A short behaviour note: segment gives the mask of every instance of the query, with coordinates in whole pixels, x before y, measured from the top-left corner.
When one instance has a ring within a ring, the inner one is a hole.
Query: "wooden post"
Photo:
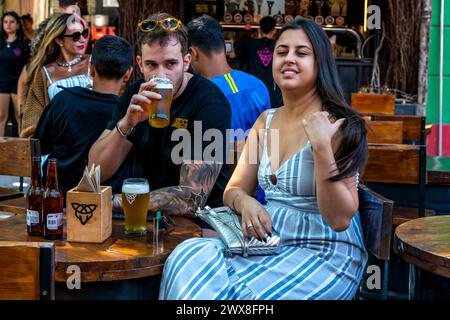
[[[429,50],[430,27],[431,21],[432,5],[431,0],[422,0],[422,19],[420,29],[419,67],[418,82],[418,102],[420,110],[420,115],[424,116],[427,103],[428,87],[428,72]]]

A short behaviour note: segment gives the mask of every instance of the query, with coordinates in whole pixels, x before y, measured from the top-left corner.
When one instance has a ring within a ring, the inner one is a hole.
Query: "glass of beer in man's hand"
[[[153,127],[158,128],[162,128],[167,127],[170,123],[170,110],[173,98],[173,85],[170,79],[166,77],[162,76],[154,76],[148,81],[151,83],[156,83],[156,86],[151,89],[150,90],[159,94],[163,97],[159,100],[153,100],[150,107],[149,118],[149,124]]]
[[[149,205],[149,197],[150,197],[148,181],[146,179],[136,178],[132,178],[124,180],[122,188],[122,203],[125,219],[125,233],[132,235],[142,235],[146,234],[147,230],[146,224]]]

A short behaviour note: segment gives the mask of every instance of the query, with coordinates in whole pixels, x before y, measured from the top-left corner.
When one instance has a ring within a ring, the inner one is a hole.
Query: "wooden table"
[[[420,269],[431,273],[450,279],[450,216],[433,216],[412,220],[404,223],[396,228],[394,238],[394,250],[400,258],[410,264],[410,284],[409,288],[410,298],[413,299],[418,294],[420,287]]]
[[[176,225],[171,232],[162,236],[162,240],[157,247],[152,244],[152,232],[148,232],[146,237],[127,236],[124,232],[124,221],[113,220],[113,231],[111,237],[101,244],[93,244],[73,243],[62,240],[50,241],[55,243],[56,248],[55,257],[56,262],[55,281],[60,283],[61,288],[65,286],[67,280],[73,273],[66,273],[70,266],[78,266],[81,271],[81,280],[88,288],[87,283],[95,283],[102,287],[107,288],[107,282],[114,282],[128,280],[144,278],[161,274],[166,259],[173,249],[183,241],[189,238],[201,236],[201,228],[190,220],[182,217],[172,217]],[[0,221],[0,241],[47,241],[40,237],[32,237],[27,235],[26,228],[26,215],[20,214],[11,218]],[[152,225],[148,222],[148,230],[152,230]],[[67,239],[65,233],[63,239]]]

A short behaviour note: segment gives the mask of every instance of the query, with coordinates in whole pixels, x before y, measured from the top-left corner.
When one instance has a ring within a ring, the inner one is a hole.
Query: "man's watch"
[[[116,129],[118,132],[122,137],[126,137],[132,134],[135,130],[135,128],[131,128],[127,133],[125,133],[121,130],[119,126],[119,122],[117,122],[116,125]]]

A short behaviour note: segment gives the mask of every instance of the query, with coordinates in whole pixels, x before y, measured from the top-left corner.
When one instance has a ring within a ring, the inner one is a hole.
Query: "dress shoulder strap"
[[[269,109],[266,120],[265,128],[264,133],[264,147],[266,147],[267,143],[267,136],[269,131],[270,125],[274,115],[278,109],[279,108],[274,108],[276,109]]]
[[[46,76],[50,83],[51,85],[53,82],[53,80],[52,82],[50,74],[48,70],[44,65],[43,68],[43,69]]]
[[[90,78],[90,70],[92,55],[89,56],[88,68],[86,76],[89,80]]]

